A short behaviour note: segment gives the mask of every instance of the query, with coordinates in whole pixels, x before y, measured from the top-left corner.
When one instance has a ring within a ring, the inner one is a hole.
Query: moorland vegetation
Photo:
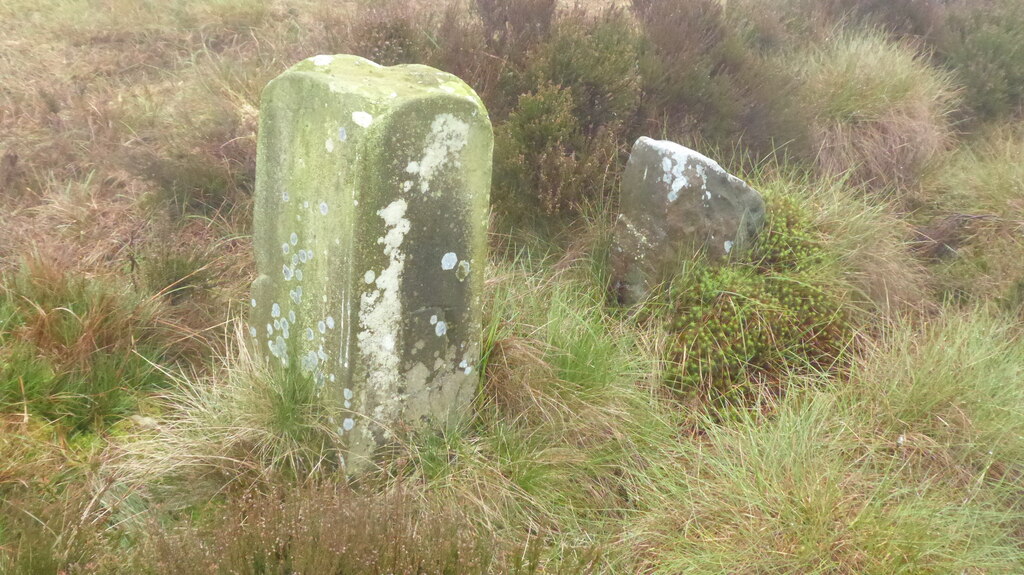
[[[569,4],[552,0],[355,1],[279,0],[7,0],[0,5],[0,414],[0,573],[574,573],[1011,574],[1024,572],[1024,6],[1017,0],[642,0]],[[303,57],[355,53],[387,65],[422,62],[459,75],[481,95],[490,112],[496,136],[483,363],[473,418],[457,430],[400,437],[371,471],[350,482],[339,472],[335,435],[308,379],[268,371],[238,337],[254,269],[250,242],[259,93],[269,80]],[[756,247],[723,265],[684,260],[673,283],[631,308],[610,303],[606,260],[620,177],[631,145],[641,135],[674,140],[713,157],[765,195],[769,219]]]

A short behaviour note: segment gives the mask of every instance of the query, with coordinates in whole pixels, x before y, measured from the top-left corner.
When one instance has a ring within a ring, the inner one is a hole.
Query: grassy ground
[[[0,573],[933,573],[1012,574],[1024,572],[1024,46],[1024,10],[1014,1],[639,0],[582,7],[552,0],[485,0],[457,3],[271,1],[7,0],[0,7],[0,278]],[[460,75],[484,97],[496,129],[491,258],[486,281],[485,358],[473,418],[459,429],[399,438],[371,473],[349,483],[340,476],[334,433],[305,379],[267,371],[238,337],[253,271],[249,229],[260,89],[301,58],[323,53],[357,53],[387,64],[421,61]],[[765,195],[770,219],[757,247],[722,267],[684,261],[674,283],[629,310],[608,305],[605,259],[620,175],[632,141],[640,134],[674,139],[717,158]]]

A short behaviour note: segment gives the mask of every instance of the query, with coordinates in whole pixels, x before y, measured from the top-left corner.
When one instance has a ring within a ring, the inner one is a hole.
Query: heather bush
[[[473,525],[461,509],[430,509],[410,493],[369,494],[331,485],[301,489],[276,489],[267,494],[249,493],[213,507],[202,521],[187,521],[175,532],[165,532],[157,526],[145,545],[146,551],[136,558],[138,572],[156,574],[223,573],[312,573],[334,575],[349,573],[412,573],[433,574],[460,573],[532,573],[537,572],[537,548],[507,549],[484,529]]]
[[[639,94],[639,71],[636,64],[640,39],[633,23],[624,12],[616,9],[608,9],[594,19],[582,11],[570,12],[561,18],[553,31],[550,41],[542,48],[527,75],[529,82],[534,85],[547,82],[571,89],[574,105],[573,113],[585,134],[592,135],[601,127],[617,124],[629,126],[636,111]]]
[[[791,149],[805,150],[807,136],[798,108],[789,96],[793,81],[777,63],[767,59],[738,32],[722,3],[711,0],[692,2],[674,2],[667,0],[633,0],[632,9],[643,32],[640,53],[642,131],[686,142],[697,140],[718,148],[733,148],[739,155],[754,158],[787,153]]]
[[[605,128],[587,137],[575,113],[574,89],[548,84],[533,93],[524,94],[506,122],[496,128],[494,181],[492,195],[495,206],[505,218],[505,223],[524,224],[530,220],[572,216],[585,203],[599,204],[614,193],[620,158],[613,128]]]
[[[976,119],[986,121],[1019,116],[1024,104],[1024,4],[1010,0],[975,0],[954,4],[944,28],[934,36],[939,59],[954,72],[964,89],[963,103]]]

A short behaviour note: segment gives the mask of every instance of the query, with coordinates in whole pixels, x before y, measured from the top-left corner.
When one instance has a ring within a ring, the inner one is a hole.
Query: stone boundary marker
[[[765,206],[760,194],[738,178],[727,173],[717,162],[674,142],[641,137],[635,142],[624,173],[621,186],[620,214],[616,223],[610,257],[614,290],[620,303],[633,304],[643,300],[653,287],[670,279],[682,262],[702,252],[712,259],[722,259],[749,246],[759,233],[765,219]]]
[[[270,82],[262,94],[257,159],[254,230],[257,277],[254,283],[249,333],[262,355],[278,367],[296,370],[313,379],[342,439],[348,473],[358,472],[395,430],[447,425],[466,413],[477,387],[483,270],[486,264],[486,234],[493,136],[485,106],[471,88],[455,76],[421,65],[385,67],[356,56],[317,56],[300,62]]]

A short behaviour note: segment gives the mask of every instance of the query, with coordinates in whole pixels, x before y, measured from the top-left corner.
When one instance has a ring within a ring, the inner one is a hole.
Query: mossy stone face
[[[677,143],[641,137],[635,142],[624,173],[621,188],[621,212],[616,225],[610,261],[619,302],[630,304],[640,301],[654,286],[669,280],[682,262],[702,252],[712,259],[721,259],[750,247],[763,224],[765,215],[764,201],[758,193],[741,180],[729,174],[714,161]]]
[[[472,89],[454,76],[420,65],[385,67],[355,56],[317,56],[298,63],[266,86],[262,99],[258,150],[254,230],[258,278],[254,281],[250,333],[256,346],[277,367],[300,370],[314,378],[343,438],[349,472],[359,471],[394,430],[455,422],[467,411],[476,387],[480,337],[482,274],[486,261],[486,227],[491,170],[492,130],[485,108]]]

